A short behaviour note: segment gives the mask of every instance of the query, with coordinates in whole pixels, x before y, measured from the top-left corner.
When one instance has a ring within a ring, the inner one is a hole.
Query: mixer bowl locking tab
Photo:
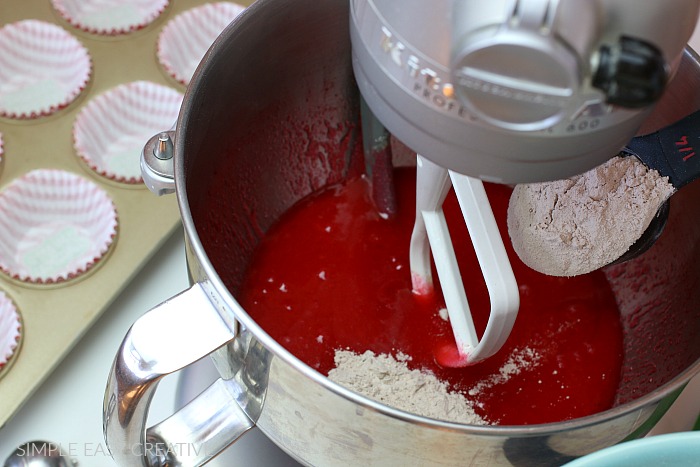
[[[173,142],[175,135],[175,129],[158,133],[150,138],[142,150],[140,161],[142,177],[146,186],[155,194],[160,196],[167,194],[174,193],[175,189],[173,159]]]

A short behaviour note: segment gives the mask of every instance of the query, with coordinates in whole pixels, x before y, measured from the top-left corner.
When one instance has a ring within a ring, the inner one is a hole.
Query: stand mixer
[[[519,308],[518,288],[483,187],[483,181],[512,184],[547,181],[565,178],[589,170],[617,154],[632,138],[677,69],[684,48],[696,24],[700,2],[694,0],[642,3],[632,0],[496,0],[485,2],[474,0],[351,0],[351,37],[354,74],[364,101],[362,114],[366,154],[375,159],[378,145],[390,132],[417,153],[417,213],[410,249],[413,290],[418,294],[432,292],[431,252],[440,281],[456,344],[455,349],[443,349],[435,355],[440,364],[453,367],[474,364],[496,353],[507,340]],[[489,291],[492,312],[482,337],[477,337],[441,205],[453,185]],[[373,183],[391,183],[387,176],[372,176]],[[378,204],[386,205],[387,186],[373,192],[384,193]]]

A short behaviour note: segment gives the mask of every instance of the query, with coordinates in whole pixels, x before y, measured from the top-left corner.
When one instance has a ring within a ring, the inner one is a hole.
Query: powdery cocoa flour
[[[522,349],[516,349],[510,354],[508,359],[501,367],[497,373],[483,380],[468,391],[468,396],[477,396],[480,392],[491,390],[496,386],[507,382],[512,376],[520,374],[524,370],[537,366],[540,356],[531,348],[526,347]]]
[[[396,357],[385,354],[376,354],[370,351],[360,354],[345,350],[336,350],[335,357],[336,367],[329,372],[329,379],[369,398],[395,408],[415,414],[436,419],[474,425],[484,425],[498,422],[484,419],[474,412],[474,407],[478,405],[477,396],[483,391],[497,390],[497,386],[508,381],[511,377],[538,365],[539,355],[530,348],[514,350],[499,371],[480,382],[464,394],[450,390],[447,384],[431,374],[408,368],[409,356],[399,353]]]
[[[474,412],[472,403],[461,394],[449,391],[447,385],[432,375],[408,368],[406,361],[411,358],[399,353],[396,359],[390,355],[382,354],[378,355],[370,351],[359,354],[345,350],[336,350],[335,355],[335,368],[330,371],[328,378],[377,402],[411,413],[441,420],[470,424],[483,425],[488,423]]]
[[[661,176],[634,157],[617,156],[598,167],[578,176],[559,181],[517,185],[511,197],[507,213],[508,230],[514,249],[523,262],[533,269],[548,275],[559,276],[572,276],[590,272],[606,265],[620,257],[639,238],[650,223],[659,207],[675,190],[667,178]]]

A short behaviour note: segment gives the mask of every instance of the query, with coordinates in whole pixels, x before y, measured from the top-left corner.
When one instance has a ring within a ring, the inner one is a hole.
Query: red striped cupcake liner
[[[92,74],[92,62],[88,51],[76,38],[59,26],[37,20],[24,20],[6,25],[0,29],[0,117],[25,120],[46,116],[52,114],[72,103],[86,87]]]
[[[64,20],[74,27],[90,34],[106,36],[117,36],[127,34],[145,28],[159,17],[169,5],[169,0],[52,0],[53,7]]]
[[[186,86],[192,77],[196,68],[213,42],[231,21],[244,11],[245,7],[231,2],[217,2],[203,5],[183,12],[168,22],[160,34],[157,43],[157,55],[159,62],[168,75],[180,83]]]
[[[0,175],[1,177],[4,165],[4,142],[2,133],[0,131]]]
[[[17,281],[33,284],[58,284],[79,277],[96,266],[108,253],[117,236],[118,221],[116,209],[110,196],[95,183],[70,172],[54,169],[38,169],[29,172],[11,182],[0,193],[0,271]]]
[[[19,350],[22,336],[22,320],[15,304],[11,298],[4,292],[0,290],[0,376],[2,376],[4,369],[5,371],[15,358]]]

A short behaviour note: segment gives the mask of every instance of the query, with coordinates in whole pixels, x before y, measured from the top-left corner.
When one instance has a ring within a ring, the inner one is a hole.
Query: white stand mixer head
[[[699,0],[676,0],[664,2],[640,2],[636,0],[400,0],[351,0],[351,35],[354,73],[359,89],[373,113],[393,135],[419,154],[446,168],[479,179],[501,183],[524,183],[556,180],[582,173],[608,160],[630,141],[677,68],[683,51],[693,31],[700,6]]]
[[[430,254],[432,250],[460,355],[450,366],[478,362],[498,351],[510,332],[519,306],[518,289],[480,179],[500,183],[524,183],[557,180],[584,172],[615,156],[632,138],[679,65],[682,52],[697,22],[699,0],[674,0],[670,2],[640,2],[636,0],[432,0],[351,0],[351,34],[354,72],[358,86],[372,113],[389,131],[418,154],[417,217],[410,250],[414,289],[431,288]],[[441,207],[452,180],[491,295],[491,318],[480,341],[476,334]],[[671,29],[654,25],[674,25]]]

